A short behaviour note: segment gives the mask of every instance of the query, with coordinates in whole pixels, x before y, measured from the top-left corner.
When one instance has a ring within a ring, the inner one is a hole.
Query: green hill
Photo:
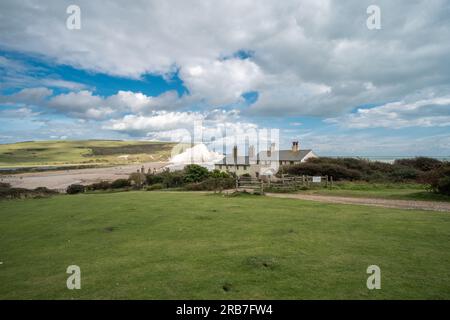
[[[170,157],[172,150],[176,143],[139,141],[99,140],[82,140],[80,141],[34,141],[0,145],[0,167],[16,167],[66,165],[98,165],[123,164],[140,162],[163,161],[167,161]]]

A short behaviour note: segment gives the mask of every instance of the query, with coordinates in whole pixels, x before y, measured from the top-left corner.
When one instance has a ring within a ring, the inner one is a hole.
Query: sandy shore
[[[101,181],[103,180],[110,181],[121,178],[128,178],[130,173],[135,172],[143,166],[146,173],[150,168],[150,170],[163,168],[168,163],[158,162],[150,162],[148,163],[127,165],[105,168],[76,169],[72,170],[61,170],[41,172],[28,173],[4,175],[0,175],[0,181],[2,182],[11,184],[11,186],[16,187],[31,189],[39,187],[45,187],[62,191],[72,184],[81,184],[85,185]]]

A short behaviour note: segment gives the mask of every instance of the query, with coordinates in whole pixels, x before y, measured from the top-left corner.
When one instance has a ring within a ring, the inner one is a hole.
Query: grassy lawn
[[[389,209],[361,206],[327,204],[295,200],[253,196],[224,197],[220,195],[179,192],[124,192],[109,194],[64,195],[46,199],[0,201],[0,299],[20,298],[25,299],[129,299],[285,299],[333,298],[380,299],[450,299],[450,214],[444,213]],[[66,285],[66,267],[73,264],[81,266],[82,290],[67,290]],[[382,274],[382,289],[370,291],[366,287],[367,267],[373,264],[380,266]]]
[[[427,190],[425,185],[417,184],[397,183],[399,184],[375,183],[360,183],[345,182],[343,183],[334,183],[333,188],[329,189],[323,187],[319,188],[314,188],[309,190],[301,191],[301,193],[336,196],[354,197],[377,198],[391,199],[408,200],[440,201],[450,201],[450,197],[448,196],[432,193]]]
[[[132,141],[100,140],[64,141],[41,141],[25,142],[10,144],[0,144],[0,167],[36,166],[49,165],[88,164],[122,164],[136,162],[161,161],[167,160],[170,155],[172,148],[175,144],[171,143]]]

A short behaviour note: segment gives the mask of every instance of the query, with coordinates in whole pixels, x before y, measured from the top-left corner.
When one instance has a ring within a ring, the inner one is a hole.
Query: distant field
[[[410,183],[373,183],[351,182],[343,182],[339,183],[335,183],[331,189],[322,187],[308,190],[300,191],[300,193],[311,194],[336,196],[374,198],[388,199],[411,200],[438,201],[450,201],[450,197],[445,195],[436,194],[428,191],[426,185]]]
[[[0,201],[0,299],[286,299],[450,299],[450,214],[444,213],[331,204],[256,196],[224,197],[220,195],[176,192],[123,192],[110,194],[67,195],[46,199]],[[66,267],[74,264],[81,267],[81,290],[67,290],[66,285]],[[367,266],[377,264],[381,269],[381,290],[370,291],[366,288]]]
[[[0,144],[0,167],[34,166],[57,165],[68,165],[79,164],[84,165],[101,164],[105,165],[110,164],[123,164],[137,162],[166,161],[170,157],[171,151],[175,144],[171,143],[158,142],[125,141],[103,140],[86,140],[82,141],[46,141],[26,142],[11,144]]]

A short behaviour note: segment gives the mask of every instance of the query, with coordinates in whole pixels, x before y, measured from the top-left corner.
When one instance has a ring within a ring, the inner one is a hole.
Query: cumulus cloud
[[[195,137],[201,141],[213,141],[220,143],[225,136],[228,139],[235,139],[239,136],[246,134],[258,128],[256,124],[240,119],[239,112],[235,110],[226,111],[222,110],[214,110],[202,112],[178,112],[156,111],[149,115],[126,115],[121,118],[108,121],[103,127],[105,129],[128,134],[134,136],[145,136],[149,139],[156,140],[164,140],[184,142],[191,142],[191,138],[200,133],[201,136]]]
[[[0,103],[11,104],[27,104],[32,105],[41,104],[45,99],[53,94],[53,90],[43,87],[38,87],[36,88],[26,88],[21,90],[16,93],[9,95],[0,95]]]
[[[149,114],[156,110],[169,110],[178,108],[189,99],[179,98],[177,92],[173,91],[168,91],[156,97],[146,95],[139,92],[123,91],[119,91],[115,94],[107,97],[96,95],[91,91],[87,90],[75,91],[53,95],[53,90],[43,87],[27,88],[21,90],[16,93],[8,95],[0,95],[0,103],[11,105],[36,105],[76,118],[90,120],[102,120],[126,113],[141,114]]]
[[[324,121],[330,123],[336,123],[344,127],[361,129],[366,128],[373,128],[380,127],[389,128],[422,127],[439,127],[450,126],[450,96],[444,97],[436,97],[412,102],[402,101],[388,103],[383,105],[371,108],[358,108],[355,113],[336,118],[329,118]]]
[[[180,70],[180,77],[181,77],[193,96],[204,99],[213,105],[231,104],[240,100],[243,93],[254,90],[262,79],[263,75],[258,65],[247,59],[225,59],[227,60],[206,61],[202,63],[188,65]]]
[[[0,110],[0,117],[3,118],[26,118],[33,117],[39,115],[39,112],[35,112],[31,109],[26,107],[21,107],[23,108],[12,109],[8,109]]]
[[[195,121],[203,120],[203,116],[201,114],[193,112],[156,112],[151,116],[147,116],[127,115],[118,120],[111,120],[110,124],[105,126],[105,128],[117,131],[132,133],[146,134],[146,133],[154,131],[162,131],[173,130],[187,127],[187,126],[191,127]]]

